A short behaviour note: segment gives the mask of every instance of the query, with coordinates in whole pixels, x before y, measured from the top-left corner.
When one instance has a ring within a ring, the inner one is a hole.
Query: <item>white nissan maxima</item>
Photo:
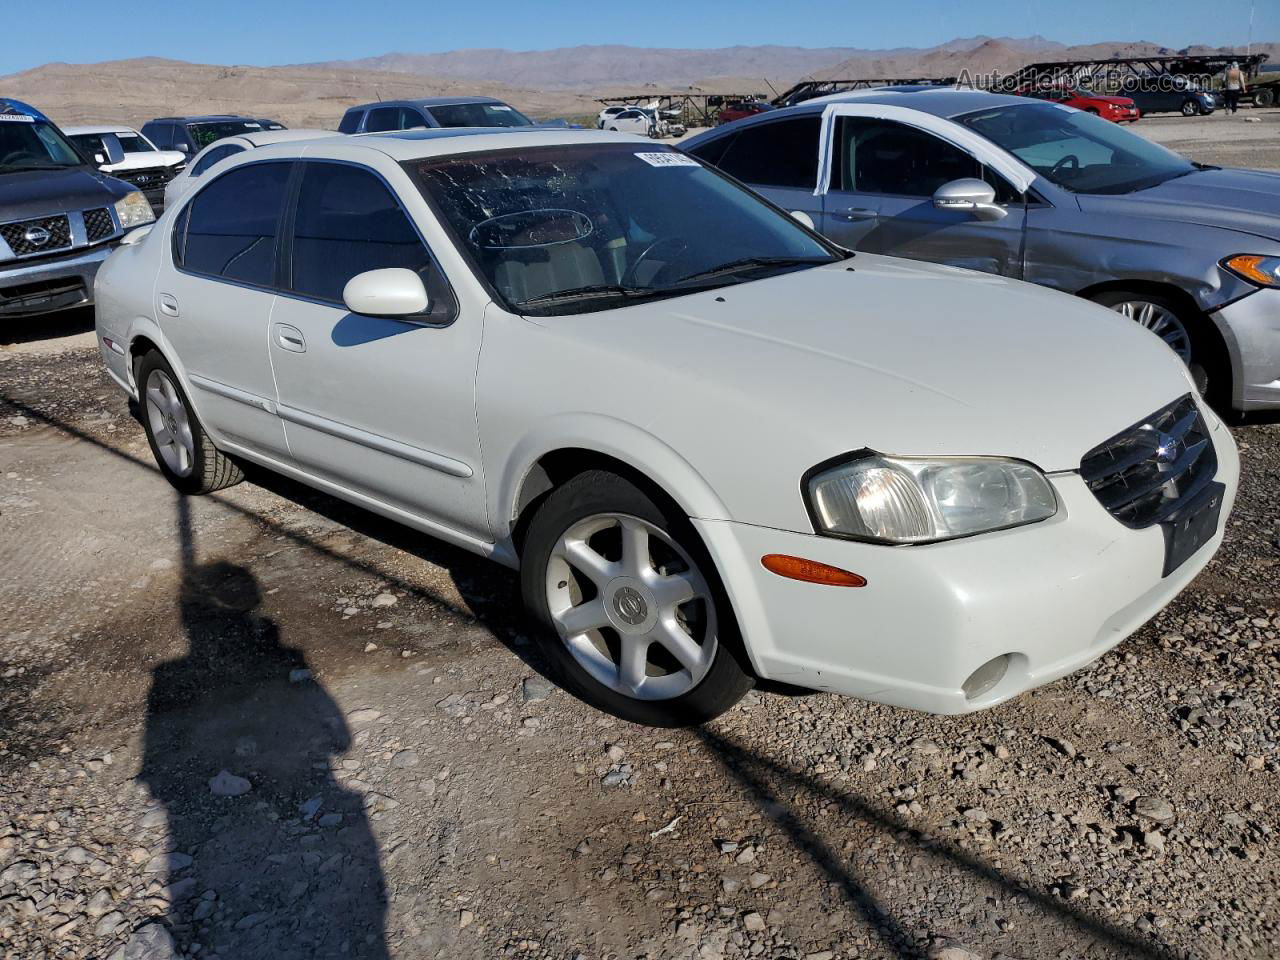
[[[603,132],[534,130],[480,135],[442,129],[265,146],[225,161],[142,237],[116,251],[97,275],[97,331],[109,373],[137,402],[160,471],[183,494],[206,493],[240,480],[242,461],[262,465],[519,570],[529,614],[541,625],[547,661],[579,696],[628,720],[666,725],[700,722],[729,708],[759,677],[944,714],[984,708],[1094,661],[1170,602],[1214,555],[1236,492],[1239,460],[1230,433],[1194,391],[1185,366],[1156,336],[1101,307],[1017,281],[839,249],[701,162],[643,140]]]

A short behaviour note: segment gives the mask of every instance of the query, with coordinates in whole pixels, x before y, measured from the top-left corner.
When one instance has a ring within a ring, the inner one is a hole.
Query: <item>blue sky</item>
[[[531,49],[614,42],[638,46],[709,47],[771,43],[802,46],[927,47],[961,36],[1039,34],[1068,44],[1107,40],[1148,40],[1170,46],[1244,44],[1248,34],[1250,0],[846,0],[817,4],[754,4],[724,0],[648,0],[630,5],[572,0],[485,0],[470,2],[415,0],[206,0],[199,2],[133,0],[125,5],[85,0],[10,0],[21,23],[21,41],[12,35],[0,51],[0,76],[52,61],[86,62],[152,55],[216,64],[275,64],[361,57],[394,51],[427,52],[480,47]],[[1253,39],[1280,42],[1280,0],[1257,0]]]

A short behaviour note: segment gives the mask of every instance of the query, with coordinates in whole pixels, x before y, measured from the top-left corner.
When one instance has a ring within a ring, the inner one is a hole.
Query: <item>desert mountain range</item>
[[[0,94],[34,102],[61,123],[123,121],[138,125],[153,117],[170,114],[232,112],[275,118],[290,126],[335,128],[346,106],[370,100],[468,93],[498,96],[538,118],[594,115],[598,95],[686,90],[746,93],[780,91],[803,77],[847,78],[953,76],[968,68],[971,73],[1013,70],[1031,61],[1209,53],[1244,53],[1240,48],[1195,47],[1174,49],[1147,42],[1113,42],[1069,47],[1041,37],[1016,38],[962,37],[929,49],[870,50],[853,47],[807,48],[780,46],[742,46],[703,50],[640,48],[613,45],[582,46],[541,51],[465,50],[429,54],[391,53],[379,57],[288,66],[217,66],[148,57],[88,64],[53,63],[0,78]],[[1280,43],[1252,47],[1280,62]]]

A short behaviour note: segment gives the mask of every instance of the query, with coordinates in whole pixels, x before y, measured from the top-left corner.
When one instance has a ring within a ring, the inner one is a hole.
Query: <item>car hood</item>
[[[1280,241],[1280,173],[1237,169],[1198,170],[1151,188],[1124,195],[1079,195],[1080,207],[1087,213],[1115,214],[1154,218],[1234,230],[1275,241]]]
[[[109,173],[123,171],[164,167],[171,167],[186,161],[187,156],[179,151],[147,151],[127,154],[120,163],[104,166],[103,170]]]
[[[657,435],[685,435],[704,452],[720,443],[688,418],[714,423],[726,416],[786,449],[801,469],[846,451],[866,448],[897,455],[986,455],[1022,458],[1048,471],[1076,470],[1085,452],[1192,389],[1184,366],[1157,337],[1105,308],[1033,285],[959,269],[860,253],[848,262],[608,312],[533,321],[568,333],[590,351],[609,353],[592,366],[611,371],[601,394],[676,390],[684,403],[650,406],[683,410],[671,421],[644,424]]]
[[[134,188],[85,166],[63,170],[18,172],[0,175],[0,222],[56,215],[68,211],[109,205]]]

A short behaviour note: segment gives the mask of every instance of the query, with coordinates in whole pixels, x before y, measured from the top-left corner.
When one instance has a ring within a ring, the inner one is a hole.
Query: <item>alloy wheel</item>
[[[594,679],[612,691],[637,700],[665,700],[682,696],[697,687],[715,661],[717,649],[715,605],[708,583],[692,559],[669,535],[654,524],[629,515],[609,513],[590,516],[573,524],[556,542],[547,565],[545,586],[549,611],[559,637],[579,665]]]
[[[188,477],[192,472],[195,460],[195,447],[188,413],[173,381],[163,370],[157,369],[151,371],[146,383],[144,393],[148,423],[155,445],[167,468],[177,477]]]
[[[1192,356],[1191,338],[1184,324],[1172,311],[1160,304],[1142,300],[1127,300],[1111,305],[1111,309],[1130,319],[1135,321],[1161,338],[1184,362],[1190,365]]]

